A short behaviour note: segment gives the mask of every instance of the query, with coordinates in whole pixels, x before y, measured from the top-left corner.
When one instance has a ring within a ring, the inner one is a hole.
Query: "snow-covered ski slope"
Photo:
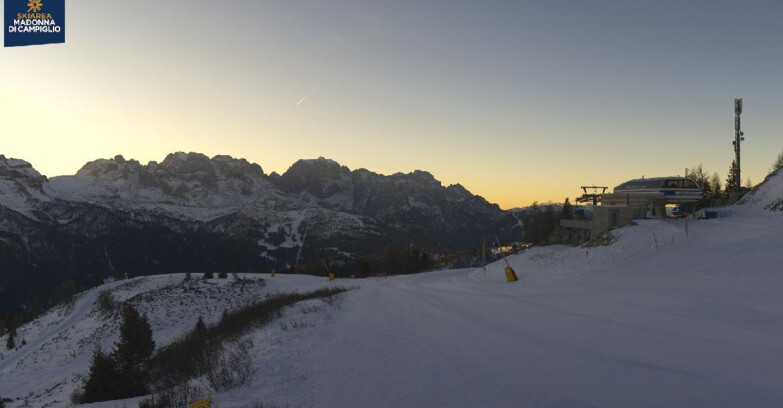
[[[506,284],[502,261],[479,270],[456,270],[380,279],[327,281],[323,278],[279,275],[257,290],[257,296],[280,290],[307,290],[328,285],[358,285],[335,304],[319,301],[292,308],[282,319],[252,334],[256,374],[251,385],[212,397],[220,408],[247,407],[254,401],[285,407],[520,407],[573,408],[606,407],[783,407],[783,219],[779,214],[740,206],[732,217],[712,220],[689,220],[687,238],[684,220],[646,221],[616,231],[617,241],[611,246],[585,249],[560,246],[533,248],[508,259],[521,281]],[[28,406],[68,406],[66,395],[75,387],[75,373],[87,374],[90,347],[78,347],[89,331],[61,327],[84,309],[78,299],[70,312],[55,313],[30,326],[24,358],[4,352],[0,366],[0,395],[13,398],[42,394]],[[180,306],[173,296],[165,308],[148,309],[159,346],[180,331],[192,327],[199,311]],[[179,283],[181,275],[144,279],[145,292]],[[34,359],[30,346],[41,348],[52,341],[39,341],[36,336],[64,339],[50,346],[52,352]],[[214,297],[198,307],[216,311],[208,318],[217,319],[225,301]],[[77,354],[67,370],[54,367],[70,353]],[[79,321],[91,328],[102,320],[89,314]],[[142,296],[129,287],[117,297]],[[91,405],[108,408],[122,405],[122,401]],[[113,339],[106,333],[101,344],[109,348]],[[47,391],[54,384],[62,384],[60,393]],[[7,405],[24,406],[21,399]]]
[[[109,352],[119,337],[120,307],[116,307],[114,313],[102,313],[96,300],[102,291],[110,291],[117,304],[128,301],[149,318],[157,347],[164,346],[194,327],[199,315],[208,323],[218,321],[224,310],[232,310],[273,293],[297,291],[311,291],[325,286],[324,282],[308,276],[290,276],[285,279],[265,280],[254,274],[238,274],[241,281],[237,282],[233,278],[202,280],[200,272],[188,281],[184,280],[185,274],[160,275],[113,282],[77,295],[72,303],[55,308],[31,323],[18,329],[16,344],[27,343],[10,351],[5,348],[7,336],[0,337],[0,397],[14,399],[9,405],[13,407],[59,407],[70,406],[70,394],[81,385],[88,372],[90,360],[97,347]]]
[[[363,282],[362,289],[348,296],[334,322],[314,330],[304,346],[284,358],[265,358],[275,367],[286,367],[284,376],[267,378],[259,383],[258,394],[284,405],[313,407],[481,407],[778,407],[783,399],[783,230],[783,220],[774,214],[745,212],[723,220],[689,221],[689,233],[686,239],[684,221],[649,221],[618,231],[619,241],[612,246],[592,249],[561,247],[537,248],[508,260],[522,278],[518,283],[506,284],[502,261],[484,271],[458,270]]]

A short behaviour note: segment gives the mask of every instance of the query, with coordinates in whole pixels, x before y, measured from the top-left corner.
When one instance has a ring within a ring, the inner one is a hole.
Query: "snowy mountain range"
[[[194,326],[200,315],[208,325],[217,321],[223,311],[278,292],[307,291],[328,286],[355,287],[334,301],[312,300],[287,308],[282,317],[247,333],[254,375],[248,383],[225,392],[194,383],[221,408],[294,407],[519,407],[542,408],[655,407],[687,408],[776,407],[783,398],[783,251],[783,214],[778,210],[783,197],[783,171],[771,176],[739,204],[723,209],[720,219],[648,219],[612,232],[616,239],[611,245],[587,248],[558,245],[534,247],[479,269],[460,269],[385,278],[328,280],[322,277],[299,275],[239,275],[239,279],[185,279],[185,274],[164,274],[111,282],[84,292],[17,330],[17,347],[0,350],[0,393],[9,408],[72,406],[68,397],[82,386],[95,348],[110,349],[118,337],[118,318],[100,313],[98,295],[106,290],[119,302],[130,303],[148,316],[159,350]],[[140,398],[86,404],[90,408],[136,407]],[[508,284],[505,267],[512,266],[521,280]],[[8,334],[0,335],[0,345],[5,344]],[[334,194],[320,194],[323,201]]]
[[[485,236],[510,234],[512,224],[503,210],[459,185],[444,186],[429,173],[423,171],[385,176],[364,169],[352,170],[326,158],[299,161],[283,174],[265,174],[260,165],[227,156],[208,157],[202,154],[177,152],[169,155],[161,162],[140,163],[120,156],[88,162],[75,175],[46,178],[23,160],[0,157],[0,290],[14,288],[12,295],[2,296],[0,308],[12,305],[33,295],[33,289],[47,290],[68,277],[93,286],[109,275],[136,275],[189,270],[202,270],[208,267],[238,270],[278,267],[315,260],[336,253],[361,255],[392,246],[415,246],[454,249],[474,246]]]

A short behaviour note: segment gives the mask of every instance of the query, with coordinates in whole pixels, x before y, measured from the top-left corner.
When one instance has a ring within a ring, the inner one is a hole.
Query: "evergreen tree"
[[[93,356],[91,364],[89,376],[84,388],[84,393],[81,399],[80,403],[86,403],[116,399],[118,393],[116,381],[117,377],[117,369],[115,361],[110,355],[102,353],[98,348]]]
[[[141,316],[132,305],[126,304],[123,309],[123,319],[120,329],[120,338],[111,354],[104,354],[98,349],[92,359],[89,377],[85,385],[82,403],[128,398],[148,394],[148,363],[155,346],[152,336],[152,331],[146,316]]]
[[[207,332],[206,326],[203,320],[202,316],[199,316],[198,320],[193,330],[193,333],[197,335],[203,335]]]
[[[725,193],[736,191],[737,181],[736,177],[736,173],[737,167],[736,160],[733,160],[730,167],[727,177],[726,182]]]
[[[568,197],[566,197],[563,206],[562,210],[561,219],[572,219],[573,217],[573,207],[570,202]]]
[[[7,349],[11,350],[12,349],[16,347],[15,340],[16,331],[15,327],[11,327],[8,333],[8,336],[6,345]]]
[[[691,168],[687,170],[687,176],[698,183],[702,188],[709,184],[709,177],[703,167],[703,163],[699,163],[698,165]]]
[[[781,152],[777,157],[775,162],[773,164],[769,172],[770,174],[782,168],[783,168],[783,152]]]
[[[203,278],[205,280],[212,279],[215,277],[211,268],[208,268],[206,272],[204,273]]]
[[[701,163],[698,165],[689,169],[688,170],[687,175],[699,185],[703,194],[703,199],[695,204],[695,210],[703,208],[709,205],[709,200],[712,194],[713,190],[711,185],[710,178]]]
[[[360,258],[359,261],[358,270],[358,274],[366,276],[372,274],[372,264],[366,257],[364,258]]]
[[[524,238],[526,242],[537,243],[547,243],[549,235],[553,231],[558,227],[560,218],[555,211],[555,206],[551,203],[542,206],[535,201],[531,206],[523,215],[523,224]]]
[[[117,366],[119,389],[122,395],[118,398],[125,398],[143,395],[148,392],[147,381],[147,363],[154,350],[155,346],[150,325],[146,316],[141,316],[132,305],[128,304],[123,308],[123,322],[120,329],[120,338],[112,354]]]
[[[7,349],[11,350],[11,349],[15,348],[15,342],[16,330],[14,322],[14,318],[13,315],[9,315],[6,320],[6,326],[8,329],[8,336],[6,344]]]
[[[559,217],[556,216],[555,207],[550,201],[545,207],[545,212],[542,223],[540,233],[542,242],[548,243],[549,236],[559,223]]]
[[[227,277],[227,272],[225,270],[221,270],[218,274],[218,278],[221,279],[226,279]]]
[[[522,214],[524,237],[525,241],[533,243],[538,243],[538,238],[536,232],[536,228],[535,224],[536,220],[536,216],[539,211],[538,203],[534,201],[530,207]]]
[[[710,183],[712,188],[711,197],[714,198],[720,198],[722,195],[721,179],[717,172],[714,172],[710,179]]]

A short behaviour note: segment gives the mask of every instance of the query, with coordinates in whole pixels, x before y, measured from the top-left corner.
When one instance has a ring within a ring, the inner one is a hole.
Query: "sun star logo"
[[[29,8],[27,12],[37,12],[41,10],[42,6],[42,0],[31,0],[26,4]]]

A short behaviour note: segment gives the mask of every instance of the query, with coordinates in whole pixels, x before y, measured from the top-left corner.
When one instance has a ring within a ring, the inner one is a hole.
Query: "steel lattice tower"
[[[741,116],[743,103],[741,98],[734,99],[735,113],[735,139],[733,142],[735,152],[736,170],[734,191],[740,192],[741,186],[740,146],[740,142],[744,140],[744,132],[741,131]]]

